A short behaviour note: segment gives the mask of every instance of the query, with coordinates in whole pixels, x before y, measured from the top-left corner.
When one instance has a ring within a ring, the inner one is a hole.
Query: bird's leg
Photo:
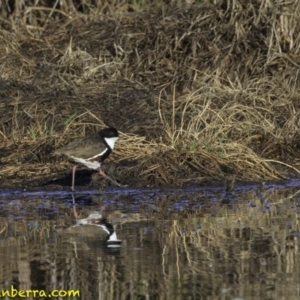
[[[116,185],[120,187],[126,187],[126,185],[122,185],[117,182],[110,177],[106,175],[102,169],[101,170],[101,166],[98,170],[99,170],[99,174],[110,181]]]
[[[75,190],[75,174],[77,166],[78,165],[74,165],[72,169],[72,188],[71,188],[74,193]]]
[[[73,206],[73,212],[75,219],[78,219],[78,212],[77,214],[75,199],[74,194],[72,194]]]
[[[100,210],[101,216],[103,213],[103,212],[106,208],[105,204],[104,206],[103,204],[100,208]]]

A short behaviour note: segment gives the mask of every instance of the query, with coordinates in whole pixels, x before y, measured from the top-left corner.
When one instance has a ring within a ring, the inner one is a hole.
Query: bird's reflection
[[[76,208],[76,203],[75,199],[74,194],[72,194],[73,206],[73,212],[75,220],[75,225],[71,226],[74,228],[74,227],[85,226],[91,225],[99,227],[105,232],[107,233],[107,237],[106,238],[105,243],[108,248],[120,247],[122,242],[122,241],[117,238],[117,235],[115,230],[112,224],[108,222],[106,218],[104,217],[103,217],[102,213],[105,208],[106,207],[102,207],[100,212],[96,211],[91,212],[86,218],[79,218]]]

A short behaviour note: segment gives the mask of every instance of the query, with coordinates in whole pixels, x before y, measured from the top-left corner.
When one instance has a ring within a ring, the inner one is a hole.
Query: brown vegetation
[[[126,138],[118,144],[111,158],[119,162],[113,173],[122,182],[135,185],[180,184],[222,179],[231,176],[244,180],[261,180],[280,178],[289,170],[297,173],[296,159],[298,150],[299,92],[300,4],[296,2],[240,1],[221,1],[214,5],[209,1],[178,6],[172,3],[124,2],[101,5],[100,1],[66,1],[63,7],[60,1],[39,1],[34,7],[22,1],[11,7],[2,3],[1,9],[0,52],[1,80],[0,99],[0,178],[7,182],[11,179],[38,178],[42,175],[53,177],[69,168],[66,162],[60,162],[53,155],[53,150],[74,138],[102,128],[104,124],[115,126]]]

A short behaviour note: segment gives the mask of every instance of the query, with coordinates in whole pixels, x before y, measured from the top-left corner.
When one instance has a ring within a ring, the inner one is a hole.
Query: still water
[[[278,184],[266,184],[263,188],[255,184],[237,186],[234,193],[226,194],[222,186],[189,188],[125,189],[106,189],[100,195],[95,191],[79,191],[74,194],[66,191],[36,192],[0,191],[0,298],[9,299],[4,293],[15,293],[15,299],[40,299],[52,298],[63,299],[114,299],[186,299],[300,299],[300,260],[299,241],[300,181],[293,180]],[[93,216],[102,217],[96,227]],[[114,243],[107,242],[108,237],[113,237]]]

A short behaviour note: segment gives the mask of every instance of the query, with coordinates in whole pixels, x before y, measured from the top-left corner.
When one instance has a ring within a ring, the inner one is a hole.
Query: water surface
[[[237,186],[234,193],[226,194],[222,186],[185,188],[127,189],[107,189],[100,195],[95,191],[78,191],[73,198],[69,191],[36,192],[0,191],[0,285],[3,290],[34,290],[50,292],[54,290],[81,292],[79,297],[65,297],[64,299],[226,299],[299,299],[300,294],[299,227],[299,195],[300,183],[297,179],[286,182],[268,184],[263,188],[255,184]],[[122,240],[121,247],[108,247],[106,241],[107,233],[99,227],[88,225],[74,227],[76,217],[85,218],[93,211],[101,212],[114,227],[118,238]],[[74,211],[73,199],[76,203]]]

